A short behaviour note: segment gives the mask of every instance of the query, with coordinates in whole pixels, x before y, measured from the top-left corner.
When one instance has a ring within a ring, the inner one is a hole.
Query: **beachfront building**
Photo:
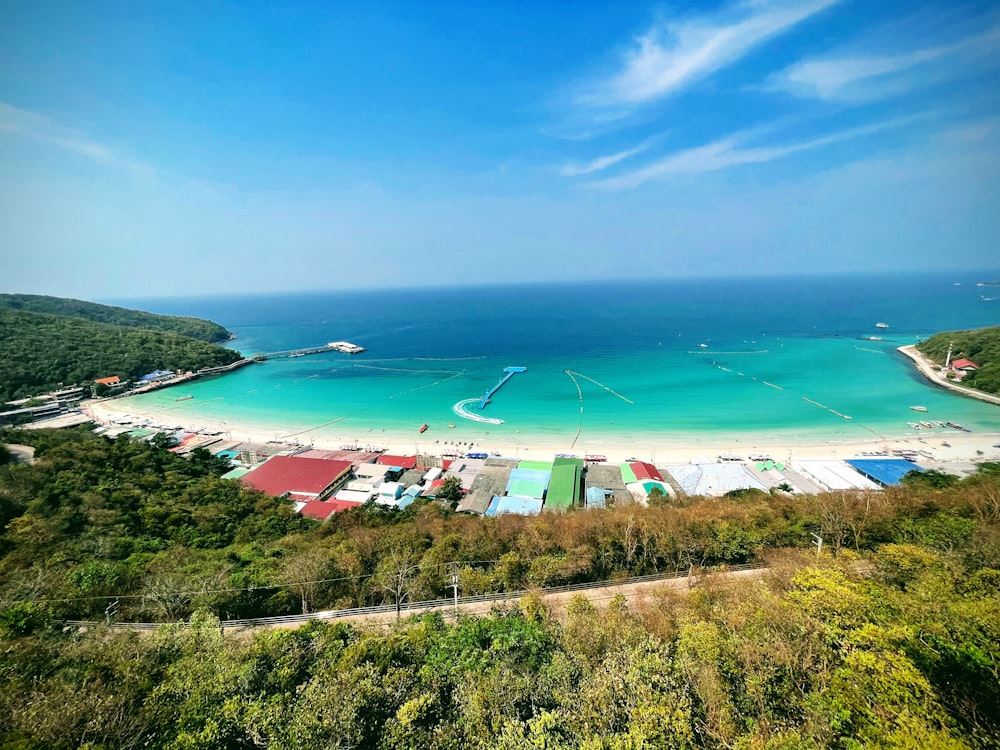
[[[828,491],[851,490],[880,490],[880,485],[864,476],[843,462],[838,460],[808,459],[795,461],[795,468],[821,489]]]
[[[156,370],[140,377],[139,380],[142,384],[149,384],[161,382],[167,380],[173,379],[176,375],[173,371],[163,370]]]
[[[845,462],[866,478],[883,486],[894,486],[899,484],[902,477],[913,471],[924,472],[923,468],[905,459],[879,458],[875,459],[849,459]]]
[[[651,495],[658,494],[662,497],[670,498],[675,497],[676,494],[656,467],[650,463],[638,461],[632,461],[621,464],[622,477],[626,488],[632,496],[635,502],[644,505],[648,504],[648,500]]]
[[[766,491],[768,487],[744,465],[730,462],[719,463],[706,459],[695,463],[664,466],[664,468],[680,486],[687,495],[694,496],[719,497],[736,490],[755,489]]]
[[[584,461],[580,459],[564,457],[557,457],[553,463],[544,506],[546,510],[563,511],[579,506],[583,488],[583,477]]]
[[[244,484],[276,497],[288,496],[295,500],[308,502],[322,500],[332,494],[335,488],[349,476],[351,463],[343,461],[277,455],[273,457],[240,478]]]

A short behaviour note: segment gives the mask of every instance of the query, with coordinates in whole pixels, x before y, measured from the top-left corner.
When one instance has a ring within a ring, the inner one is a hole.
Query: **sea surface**
[[[305,442],[317,438],[364,443],[379,442],[379,434],[412,436],[415,446],[462,440],[511,445],[532,440],[588,452],[644,438],[669,443],[701,440],[738,447],[752,440],[848,441],[914,435],[907,422],[923,419],[959,422],[975,431],[1000,432],[1000,407],[958,396],[928,384],[896,349],[938,332],[1000,324],[1000,300],[984,300],[1000,288],[975,286],[992,275],[938,274],[564,284],[122,300],[112,302],[156,312],[210,318],[238,334],[231,346],[247,354],[314,346],[344,339],[367,348],[359,356],[334,353],[273,359],[228,374],[137,397],[130,403],[157,410],[182,425],[187,414],[215,424],[256,424],[267,439],[293,435]],[[500,379],[506,366],[528,367],[508,381],[481,411],[477,399]],[[926,415],[910,410],[911,405],[927,406]],[[502,423],[475,421],[467,413]]]

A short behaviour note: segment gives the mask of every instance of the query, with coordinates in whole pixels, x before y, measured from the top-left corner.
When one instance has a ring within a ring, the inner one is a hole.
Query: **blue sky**
[[[753,0],[731,3],[352,3],[7,3],[0,14],[0,289],[90,298],[588,279],[1000,268],[1000,9],[993,3],[853,2],[849,0]]]

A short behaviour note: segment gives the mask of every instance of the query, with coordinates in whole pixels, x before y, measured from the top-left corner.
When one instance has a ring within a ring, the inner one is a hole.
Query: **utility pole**
[[[107,606],[105,610],[106,621],[110,625],[113,621],[117,614],[119,605],[119,600],[116,599]]]
[[[456,620],[458,616],[458,596],[459,578],[457,565],[452,567],[451,579],[451,583],[447,586],[453,588],[454,606]]]
[[[821,554],[823,543],[823,539],[821,535],[814,533],[810,533],[813,538],[813,543],[817,548],[817,557]]]

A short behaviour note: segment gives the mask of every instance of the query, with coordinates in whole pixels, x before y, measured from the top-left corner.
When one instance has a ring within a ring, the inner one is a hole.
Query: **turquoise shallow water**
[[[224,376],[134,398],[136,408],[151,407],[214,422],[257,424],[275,436],[304,431],[301,436],[377,443],[379,433],[413,435],[415,444],[447,439],[516,443],[525,438],[593,450],[626,439],[741,441],[751,435],[793,440],[854,440],[912,434],[906,423],[922,417],[908,407],[926,405],[924,418],[958,422],[978,431],[1000,432],[1000,408],[951,394],[925,382],[895,349],[939,331],[1000,324],[1000,303],[982,301],[984,277],[896,276],[879,277],[770,279],[563,285],[127,301],[129,305],[156,311],[212,318],[238,333],[234,346],[245,353],[318,345],[343,338],[368,347],[363,355],[326,354],[268,361]],[[526,365],[528,372],[513,376],[481,413],[474,402],[467,409],[504,423],[485,424],[464,419],[453,411],[457,402],[480,397],[510,365]],[[416,431],[424,423],[431,426],[423,436]]]

